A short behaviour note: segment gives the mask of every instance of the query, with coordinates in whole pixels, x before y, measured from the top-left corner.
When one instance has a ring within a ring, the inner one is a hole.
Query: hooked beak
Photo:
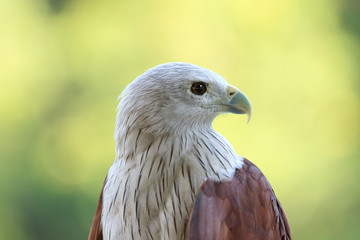
[[[250,120],[252,111],[251,104],[247,96],[236,88],[230,85],[226,88],[226,101],[222,100],[221,102],[217,102],[212,104],[206,107],[218,107],[220,112],[228,112],[238,114],[246,114],[248,115],[248,119],[247,124]]]
[[[248,115],[248,119],[247,124],[250,120],[252,111],[251,104],[247,96],[236,88],[232,86],[229,85],[226,90],[227,90],[227,94],[229,101],[228,103],[224,103],[223,105],[225,109],[228,113],[229,112],[237,114],[246,114]]]

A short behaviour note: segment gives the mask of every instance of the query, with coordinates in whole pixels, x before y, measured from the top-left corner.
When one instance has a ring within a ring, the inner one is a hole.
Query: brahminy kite
[[[189,63],[166,63],[148,70],[128,85],[120,96],[115,132],[116,156],[105,180],[89,236],[89,240],[148,239],[158,240],[163,239],[175,240],[182,239],[200,240],[231,239],[291,239],[290,227],[285,213],[268,181],[262,173],[253,163],[237,154],[229,142],[212,128],[212,122],[219,114],[226,113],[247,114],[249,120],[251,115],[251,104],[246,95],[227,83],[223,77],[207,69]]]

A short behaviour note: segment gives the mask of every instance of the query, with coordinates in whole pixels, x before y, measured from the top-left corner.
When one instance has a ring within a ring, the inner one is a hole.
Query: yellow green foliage
[[[294,239],[360,239],[360,176],[360,94],[360,5],[358,1],[308,0],[247,1],[243,0],[208,1],[202,0],[102,1],[86,0],[62,0],[12,1],[0,0],[0,231],[3,239],[86,239],[103,180],[114,157],[113,135],[117,97],[127,84],[147,69],[164,62],[175,61],[190,62],[216,71],[250,98],[253,108],[252,120],[247,126],[245,117],[232,115],[220,116],[213,126],[230,141],[238,153],[258,165],[267,176],[287,213],[292,229]]]

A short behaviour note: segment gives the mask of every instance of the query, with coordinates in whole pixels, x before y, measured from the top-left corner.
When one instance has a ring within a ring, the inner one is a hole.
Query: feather
[[[221,239],[225,240],[238,239],[245,239],[290,240],[291,236],[289,224],[282,207],[268,181],[259,169],[245,158],[243,168],[237,169],[234,177],[231,181],[223,182],[206,181],[201,187],[197,195],[188,225],[188,240],[200,240],[204,239],[209,240]]]
[[[103,235],[101,223],[102,208],[103,196],[103,190],[106,183],[107,176],[104,181],[104,182],[100,195],[97,208],[95,214],[90,231],[89,235],[88,240],[103,240]]]

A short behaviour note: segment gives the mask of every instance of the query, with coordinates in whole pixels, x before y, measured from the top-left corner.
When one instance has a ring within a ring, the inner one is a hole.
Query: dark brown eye
[[[206,84],[202,82],[197,82],[192,84],[191,89],[192,93],[196,94],[197,95],[202,95],[206,92],[207,88],[206,89]]]

